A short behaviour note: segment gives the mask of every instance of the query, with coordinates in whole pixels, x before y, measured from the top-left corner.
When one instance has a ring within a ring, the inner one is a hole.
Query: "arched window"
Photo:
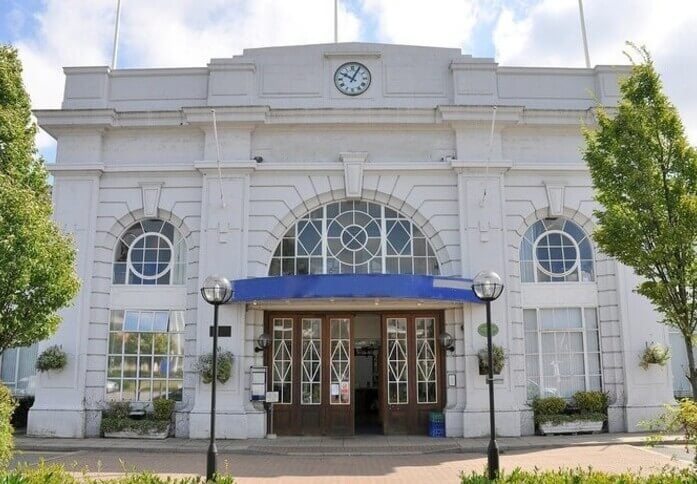
[[[589,282],[594,280],[594,266],[592,246],[588,236],[581,227],[569,220],[561,218],[543,219],[536,222],[527,230],[521,243],[520,252],[521,276],[522,282],[571,282],[576,281]]]
[[[433,249],[423,233],[406,217],[396,211],[376,203],[361,201],[344,201],[331,203],[310,212],[294,223],[284,236],[274,253],[269,270],[270,276],[312,274],[353,273],[391,273],[439,275],[439,265]]]
[[[186,250],[185,244],[177,229],[170,223],[156,219],[146,219],[136,223],[123,233],[117,242],[113,267],[113,284],[143,285],[159,285],[184,284],[185,280]]]

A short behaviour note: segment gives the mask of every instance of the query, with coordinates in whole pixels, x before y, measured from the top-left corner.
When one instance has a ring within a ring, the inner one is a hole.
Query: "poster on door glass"
[[[349,382],[341,382],[340,385],[340,396],[341,398],[340,403],[344,403],[346,404],[350,402],[350,387]]]

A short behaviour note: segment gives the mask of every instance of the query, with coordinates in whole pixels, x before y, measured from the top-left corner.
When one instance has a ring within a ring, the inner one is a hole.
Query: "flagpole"
[[[587,39],[585,21],[584,17],[583,4],[583,0],[578,0],[579,5],[579,9],[581,28],[585,58],[586,68],[591,68],[591,64],[589,54],[588,43]]]
[[[113,49],[112,54],[111,69],[116,69],[118,46],[119,30],[120,22],[121,4],[121,0],[117,0],[117,6],[115,26],[114,32]]]
[[[338,43],[338,0],[334,0],[334,43]]]

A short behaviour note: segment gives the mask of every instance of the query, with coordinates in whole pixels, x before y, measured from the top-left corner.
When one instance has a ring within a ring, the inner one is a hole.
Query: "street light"
[[[217,375],[218,322],[218,310],[220,305],[229,301],[233,293],[232,286],[230,282],[227,278],[216,275],[212,275],[206,278],[201,289],[201,295],[206,302],[214,306],[213,343],[212,373],[213,377],[211,384],[211,405],[210,428],[210,441],[207,456],[207,466],[206,475],[207,481],[212,481],[217,469],[217,448],[215,440],[216,387]]]
[[[499,452],[498,445],[496,441],[495,420],[494,385],[492,335],[491,320],[491,301],[495,300],[500,296],[503,291],[504,286],[499,275],[492,271],[482,271],[475,276],[472,286],[472,290],[478,298],[486,303],[487,327],[488,373],[490,426],[490,441],[488,449],[488,472],[490,480],[494,480],[497,476],[499,472]]]

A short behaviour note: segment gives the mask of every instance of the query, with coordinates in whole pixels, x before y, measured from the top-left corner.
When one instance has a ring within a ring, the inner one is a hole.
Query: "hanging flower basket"
[[[219,347],[217,357],[217,381],[223,384],[227,382],[230,379],[232,371],[234,355],[228,351],[222,351]],[[210,384],[213,379],[213,357],[212,352],[200,356],[195,368],[200,373],[202,380],[205,384]]]
[[[62,370],[67,364],[67,355],[65,351],[63,351],[61,347],[56,344],[45,349],[37,358],[35,366],[39,372],[45,372],[51,370]]]
[[[641,353],[639,366],[645,370],[648,370],[650,365],[655,364],[661,366],[665,366],[668,362],[670,358],[670,348],[664,345],[657,343],[651,343],[650,345],[646,343],[646,349]]]
[[[504,349],[500,346],[494,344],[492,348],[493,356],[493,373],[498,375],[502,373],[505,361],[505,356]],[[488,351],[485,347],[478,352],[479,368],[479,375],[488,375]]]

